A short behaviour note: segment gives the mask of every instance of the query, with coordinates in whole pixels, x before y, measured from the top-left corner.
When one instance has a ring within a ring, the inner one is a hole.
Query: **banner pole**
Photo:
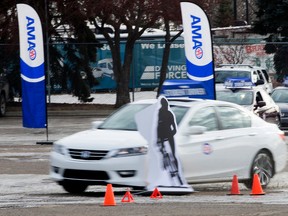
[[[50,90],[51,88],[50,79],[50,75],[49,70],[50,72],[50,66],[49,61],[50,63],[49,52],[49,45],[48,26],[48,9],[47,0],[44,0],[45,8],[45,22],[46,28],[45,28],[46,46],[46,61],[47,67],[46,65],[47,71],[45,76],[47,77],[47,92],[45,86],[46,110],[46,142],[38,142],[35,144],[48,145],[52,145],[53,143],[53,141],[49,141],[49,135],[48,120],[48,116],[47,97],[47,93],[48,95],[48,104],[52,103],[51,102],[51,94]]]
[[[46,55],[47,69],[47,83],[48,99],[48,103],[51,103],[51,94],[50,89],[51,91],[50,74],[50,63],[49,65],[50,61],[49,46],[49,42],[48,27],[49,29],[48,22],[48,9],[47,0],[45,0],[45,22],[46,26],[45,30],[46,40],[46,53],[47,51]]]
[[[46,74],[47,78],[47,83],[48,99],[48,103],[49,105],[51,101],[50,94],[50,80],[49,69],[50,71],[49,64],[49,60],[50,62],[49,55],[49,44],[48,27],[48,9],[47,0],[44,1],[45,7],[45,22],[46,26],[45,30],[46,40],[46,54],[47,70]],[[47,99],[47,93],[45,90],[46,106],[46,134],[47,142],[49,139],[48,120],[48,116]]]

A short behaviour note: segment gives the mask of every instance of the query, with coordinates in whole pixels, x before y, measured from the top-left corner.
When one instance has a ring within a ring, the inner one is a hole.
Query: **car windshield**
[[[224,83],[227,78],[232,78],[230,77],[237,78],[235,77],[240,78],[247,78],[251,79],[251,72],[247,71],[232,71],[226,70],[228,71],[215,71],[215,83]]]
[[[128,104],[117,111],[105,120],[99,127],[99,129],[103,129],[122,130],[129,130],[136,131],[137,129],[137,125],[134,118],[136,113],[146,108],[152,104]],[[178,125],[187,111],[188,111],[189,107],[181,106],[175,106],[171,105],[170,107],[174,114],[177,122]]]
[[[271,95],[272,99],[277,103],[288,103],[288,91],[285,89],[280,89],[278,90],[274,90],[272,94]]]
[[[225,101],[235,103],[241,105],[252,105],[253,101],[253,92],[251,91],[245,91],[247,90],[239,91],[226,90],[224,91],[216,91],[216,96],[217,100]]]

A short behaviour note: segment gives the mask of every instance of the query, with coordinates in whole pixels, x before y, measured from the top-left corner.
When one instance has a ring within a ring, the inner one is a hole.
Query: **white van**
[[[110,58],[105,58],[107,59],[102,59],[98,61],[97,65],[92,71],[94,77],[96,78],[107,77],[111,77],[109,78],[114,79],[113,62],[114,61]]]
[[[263,88],[266,92],[270,94],[271,93],[273,89],[273,85],[272,84],[271,79],[268,74],[266,69],[264,68],[254,66],[245,64],[222,64],[215,68],[215,84],[218,85],[224,85],[225,80],[228,78],[249,78],[255,85],[263,87]]]

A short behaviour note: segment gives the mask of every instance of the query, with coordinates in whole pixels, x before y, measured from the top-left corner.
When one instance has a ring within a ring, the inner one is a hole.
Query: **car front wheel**
[[[245,186],[250,189],[252,188],[253,182],[253,178],[254,174],[258,174],[261,186],[263,187],[261,188],[266,188],[270,182],[270,181],[273,176],[274,170],[273,161],[271,156],[268,152],[264,151],[260,151],[256,156],[253,162],[253,164],[251,170],[251,178],[248,180],[244,182]]]
[[[87,189],[88,185],[82,182],[72,181],[65,181],[61,182],[61,184],[65,191],[66,191],[72,194],[80,194],[82,193]]]

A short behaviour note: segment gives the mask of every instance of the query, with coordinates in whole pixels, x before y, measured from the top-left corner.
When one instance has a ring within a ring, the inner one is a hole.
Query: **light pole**
[[[46,71],[47,77],[47,89],[48,99],[48,103],[52,102],[51,101],[51,91],[50,74],[50,67],[49,50],[49,41],[48,28],[49,30],[48,21],[48,9],[47,0],[45,0],[45,22],[46,26],[45,30],[46,40],[46,55],[47,73]]]

